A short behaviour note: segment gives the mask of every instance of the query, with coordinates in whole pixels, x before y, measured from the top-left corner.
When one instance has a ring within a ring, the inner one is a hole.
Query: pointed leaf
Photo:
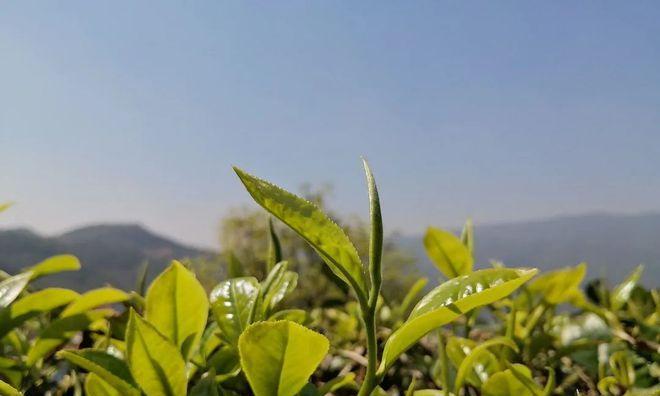
[[[424,244],[427,254],[431,260],[445,276],[449,279],[472,272],[473,263],[473,259],[468,249],[459,238],[449,232],[432,227],[429,227],[424,238]]]
[[[422,337],[432,330],[452,321],[458,317],[474,308],[492,303],[510,294],[536,274],[537,269],[504,269],[487,269],[478,271],[449,280],[433,290],[423,298],[415,307],[406,322],[390,336],[385,345],[379,373],[384,373],[399,356],[418,341]]]
[[[113,387],[107,382],[98,376],[90,372],[86,377],[84,385],[85,393],[86,395],[95,396],[124,396],[118,390]]]
[[[270,241],[269,239],[269,246],[267,263],[267,267],[270,271],[278,262],[282,261],[282,257],[281,246],[279,239],[274,229],[272,218],[273,217],[269,217],[268,221]]]
[[[530,370],[525,366],[518,364],[514,364],[511,368],[493,375],[486,381],[482,387],[482,394],[485,396],[509,396],[513,395],[520,396],[536,396],[535,392],[529,389],[527,385],[522,382],[518,377],[524,377],[533,383]],[[516,368],[516,375],[511,371]]]
[[[628,300],[633,290],[637,284],[641,276],[644,269],[644,265],[639,265],[629,276],[625,281],[618,285],[613,291],[611,297],[611,307],[614,312],[622,308]]]
[[[325,337],[293,322],[285,321],[277,322],[261,322],[251,325],[241,336],[239,342],[239,349],[241,365],[255,396],[293,396],[303,388],[309,378],[328,351],[329,343]]]
[[[472,220],[468,219],[465,224],[462,231],[461,236],[461,241],[466,247],[471,256],[474,257],[474,228]]]
[[[458,394],[468,374],[472,371],[478,373],[478,370],[485,368],[488,364],[487,359],[493,355],[488,352],[489,347],[503,345],[517,351],[518,349],[517,345],[511,340],[505,337],[495,337],[476,346],[469,352],[460,364],[456,377],[454,393]],[[479,380],[483,381],[486,379],[480,376]]]
[[[93,323],[113,313],[113,310],[101,309],[103,310],[95,310],[60,318],[52,322],[41,334],[28,353],[26,364],[31,367],[40,359],[48,355],[56,348],[73,337],[78,332],[87,329]]]
[[[134,379],[148,396],[175,396],[186,395],[187,381],[184,361],[177,347],[163,335],[151,324],[131,310],[126,332],[127,361]]]
[[[193,273],[185,268],[181,263],[175,261],[153,281],[147,292],[146,299],[145,319],[155,326],[159,331],[180,348],[183,358],[187,359],[198,343],[205,328],[208,314],[209,305],[206,292]]]
[[[259,293],[259,285],[256,278],[249,277],[230,279],[222,282],[215,287],[211,293],[210,298],[212,310],[216,321],[220,329],[220,336],[229,343],[235,346],[240,335],[251,322],[251,315],[255,307]]]
[[[577,288],[585,276],[587,267],[586,263],[582,263],[575,267],[568,268],[547,272],[540,275],[528,286],[529,290],[534,292],[541,293],[546,302],[554,305],[570,301],[575,296],[575,292],[580,290]]]
[[[0,310],[0,339],[4,337],[7,333],[27,320],[34,317],[69,303],[79,297],[79,294],[71,290],[58,288],[50,288],[29,294],[22,298],[17,300],[10,306]]]
[[[80,269],[80,263],[76,257],[72,255],[59,255],[48,258],[28,269],[32,274],[31,280],[33,280],[43,276],[68,271],[76,271]]]
[[[343,230],[318,208],[310,202],[286,191],[264,180],[255,177],[235,167],[233,168],[254,200],[260,205],[295,231],[315,249],[335,274],[345,282],[352,286],[358,295],[366,299],[367,293],[367,284],[360,258],[355,248]]]
[[[62,350],[57,353],[57,357],[65,359],[74,364],[96,375],[106,382],[113,388],[118,391],[123,395],[140,395],[140,392],[125,362],[101,350],[89,349],[84,349],[80,350]]]
[[[64,317],[76,315],[97,307],[108,305],[125,301],[131,298],[129,294],[121,290],[109,287],[105,287],[89,291],[83,294],[64,309],[60,316]]]
[[[1,380],[0,381],[0,395],[5,396],[22,396],[22,393],[17,390],[10,385],[5,382]]]
[[[25,288],[29,282],[31,278],[31,272],[25,272],[8,278],[1,282],[0,283],[0,308],[8,307],[20,294]]]

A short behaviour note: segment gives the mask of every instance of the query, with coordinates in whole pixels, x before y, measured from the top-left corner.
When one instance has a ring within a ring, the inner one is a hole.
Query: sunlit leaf
[[[615,287],[611,295],[611,306],[612,310],[616,311],[622,308],[631,296],[633,290],[637,284],[641,276],[644,269],[644,265],[639,265],[628,277],[625,281]]]
[[[484,396],[509,396],[513,395],[518,396],[538,396],[539,392],[542,392],[538,385],[534,384],[536,392],[529,389],[527,385],[522,382],[512,371],[512,369],[516,368],[516,374],[521,375],[533,382],[529,368],[523,365],[515,364],[511,368],[493,375],[485,382],[481,389]]]
[[[383,356],[379,372],[383,374],[397,358],[426,334],[432,330],[452,321],[461,315],[477,307],[489,304],[507,296],[536,274],[537,269],[487,269],[478,271],[449,280],[436,288],[420,300],[411,313],[407,321],[388,338],[383,352]]]
[[[278,263],[282,261],[282,257],[281,246],[279,239],[274,229],[273,222],[270,216],[268,220],[269,234],[270,237],[269,242],[269,246],[267,262],[267,268],[270,270]]]
[[[80,350],[62,350],[57,353],[57,357],[65,359],[97,376],[122,395],[140,395],[140,391],[125,362],[101,350],[86,349]]]
[[[98,376],[90,372],[86,377],[84,385],[85,393],[86,395],[95,396],[123,396],[123,394],[108,383]]]
[[[473,262],[473,258],[470,252],[460,239],[453,234],[449,232],[432,227],[429,227],[424,237],[424,244],[426,252],[430,259],[447,278],[449,279],[472,272]]]
[[[20,294],[25,288],[29,282],[31,278],[31,272],[25,272],[20,274],[10,277],[1,282],[0,283],[0,308],[8,307]]]
[[[251,325],[241,336],[239,342],[239,349],[241,365],[255,396],[293,396],[303,388],[309,378],[328,351],[329,343],[325,337],[293,322],[285,321],[276,322],[261,322]]]
[[[62,317],[72,316],[100,306],[108,305],[125,301],[131,298],[129,294],[121,290],[109,287],[104,287],[89,291],[85,293],[68,305],[60,315]]]
[[[528,287],[533,292],[541,293],[543,297],[548,303],[553,305],[568,302],[576,296],[575,292],[583,279],[586,273],[587,267],[586,263],[582,263],[575,267],[546,272],[538,276]]]
[[[153,281],[146,294],[146,300],[145,319],[155,326],[159,331],[180,348],[183,358],[187,359],[191,352],[198,343],[206,325],[209,305],[205,290],[192,272],[187,270],[179,261],[175,261]]]
[[[0,395],[5,396],[22,396],[22,393],[5,382],[1,380],[0,381]]]
[[[480,382],[485,381],[490,374],[487,369],[487,365],[492,365],[499,366],[496,359],[490,353],[487,348],[503,345],[517,351],[517,346],[511,339],[504,337],[496,337],[481,343],[473,347],[467,354],[461,363],[457,371],[455,384],[454,393],[458,394],[469,372],[476,373]],[[481,372],[485,372],[486,376],[480,375]]]
[[[323,385],[317,390],[320,395],[325,395],[329,393],[333,393],[339,389],[348,388],[357,389],[357,385],[355,381],[355,373],[349,373],[349,374],[339,377],[333,379],[329,381]]]
[[[56,348],[71,338],[78,332],[86,329],[93,323],[113,313],[113,310],[103,309],[98,310],[94,310],[59,318],[51,323],[41,334],[29,351],[26,364],[30,366],[34,365],[38,360],[48,355]]]
[[[76,257],[72,255],[58,255],[49,258],[27,269],[32,273],[32,280],[36,279],[40,277],[66,271],[76,271],[80,269],[80,263]]]
[[[149,396],[175,396],[186,395],[187,381],[184,361],[177,346],[158,331],[155,327],[131,310],[126,332],[127,361],[133,377],[143,391]]]
[[[367,284],[361,261],[356,249],[342,229],[312,203],[263,180],[248,174],[234,166],[235,171],[254,200],[260,205],[295,231],[315,249],[335,274],[355,289],[358,294],[366,299],[367,293]]]
[[[27,320],[36,316],[67,304],[79,297],[79,294],[71,290],[58,288],[49,288],[33,293],[29,294],[17,300],[7,308],[0,309],[0,339],[4,337],[7,333]]]
[[[213,290],[210,295],[211,306],[216,321],[220,329],[220,336],[232,345],[236,345],[240,335],[251,322],[251,316],[255,308],[259,292],[259,284],[255,277],[243,277],[230,279],[219,283]]]

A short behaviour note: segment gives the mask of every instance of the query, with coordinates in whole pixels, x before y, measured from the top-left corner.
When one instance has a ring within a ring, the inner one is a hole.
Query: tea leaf
[[[576,293],[580,292],[578,287],[585,275],[587,267],[586,263],[582,263],[577,266],[572,268],[567,268],[549,272],[539,275],[528,287],[530,291],[541,293],[545,301],[550,304],[554,305],[569,301],[575,297]]]
[[[205,290],[192,272],[186,269],[179,261],[175,261],[153,281],[146,294],[146,300],[145,319],[155,326],[159,331],[180,348],[182,356],[187,360],[199,341],[206,325],[209,305]]]
[[[22,393],[17,390],[10,385],[5,382],[1,380],[0,381],[0,395],[5,396],[22,396]]]
[[[345,282],[352,286],[359,296],[366,300],[367,292],[367,285],[361,261],[355,248],[342,229],[312,203],[266,181],[248,174],[238,168],[233,168],[254,200],[265,209],[295,231],[315,249],[335,274]]]
[[[177,347],[151,324],[131,310],[126,332],[127,361],[133,377],[143,391],[149,396],[175,396],[186,395],[187,381],[184,361]]]
[[[132,376],[128,367],[125,362],[101,350],[86,349],[80,350],[63,350],[57,353],[57,357],[65,359],[97,376],[122,395],[140,395],[140,392],[135,381]]]
[[[122,396],[122,394],[108,383],[95,374],[91,373],[86,376],[84,385],[85,393],[86,395],[95,396]]]
[[[89,291],[83,294],[67,306],[61,314],[60,316],[63,317],[72,316],[100,306],[113,304],[125,301],[131,298],[129,294],[121,290],[109,287],[105,287]]]
[[[437,287],[424,297],[415,307],[406,322],[388,338],[384,349],[382,361],[378,371],[383,374],[397,358],[426,334],[432,330],[452,321],[461,315],[476,307],[486,305],[505,297],[511,293],[536,274],[537,269],[504,269],[486,269],[452,279]]]
[[[472,272],[473,260],[471,253],[459,238],[449,232],[435,228],[429,226],[424,238],[424,244],[426,252],[431,260],[445,276],[449,279]]]
[[[611,299],[611,306],[612,310],[616,311],[622,308],[628,300],[633,290],[637,284],[641,276],[644,269],[644,265],[639,265],[628,277],[625,281],[620,284],[616,286],[612,292]]]
[[[33,293],[29,294],[17,300],[8,307],[0,309],[0,339],[4,337],[7,333],[27,320],[34,317],[69,303],[81,295],[71,290],[58,288],[49,288]]]
[[[25,288],[31,279],[32,274],[30,272],[26,272],[8,278],[1,282],[0,283],[0,308],[8,307],[20,294]]]
[[[325,337],[293,322],[285,321],[276,322],[261,322],[251,325],[241,336],[239,342],[239,349],[241,365],[255,396],[293,396],[303,388],[309,378],[328,351],[329,343]]]
[[[61,272],[70,271],[76,271],[80,269],[80,263],[76,257],[72,255],[58,255],[49,258],[33,266],[28,269],[32,274],[31,280],[44,276]]]
[[[256,278],[250,277],[241,277],[227,280],[220,283],[214,288],[210,295],[211,306],[216,321],[220,329],[220,336],[229,343],[235,346],[240,335],[251,322],[251,316],[255,308],[259,293],[259,284]]]

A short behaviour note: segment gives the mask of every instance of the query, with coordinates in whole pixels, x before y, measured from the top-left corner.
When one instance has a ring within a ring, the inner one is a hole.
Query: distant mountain
[[[574,216],[567,216],[522,222],[502,224],[479,225],[475,226],[476,264],[479,268],[490,267],[489,260],[500,260],[509,266],[527,266],[548,269],[574,265],[585,260],[589,265],[589,278],[602,277],[614,282],[620,281],[640,263],[645,264],[645,274],[641,282],[654,288],[660,286],[660,213],[647,213],[636,215],[593,214]],[[422,242],[423,235],[401,237],[400,243],[414,251],[420,261],[420,270],[436,279],[438,272],[425,254]]]
[[[156,273],[170,261],[177,258],[196,257],[209,254],[210,252],[181,244],[152,232],[139,225],[131,224],[123,224],[115,225],[103,224],[84,227],[53,237],[44,237],[26,229],[0,230],[0,269],[13,273],[53,255],[64,253],[70,253],[76,255],[82,263],[82,268],[79,272],[61,274],[46,278],[42,284],[60,285],[80,290],[84,290],[106,284],[128,289],[133,288],[139,266],[146,261],[150,262],[151,274]]]
[[[646,285],[656,287],[660,284],[660,212],[638,215],[620,215],[596,214],[551,218],[518,223],[479,225],[475,226],[477,268],[487,268],[491,259],[500,260],[509,266],[530,266],[549,269],[572,265],[585,261],[589,263],[589,276],[619,281],[637,265],[643,263],[647,266],[642,280]],[[0,269],[13,273],[55,254],[70,253],[78,256],[84,266],[80,272],[61,274],[47,278],[43,284],[58,285],[84,290],[108,283],[121,288],[132,288],[141,262],[149,261],[152,266],[151,274],[155,274],[172,259],[210,255],[211,252],[181,244],[134,224],[116,225],[105,224],[80,228],[55,237],[45,237],[26,229],[0,230]],[[422,235],[400,237],[397,242],[417,255],[421,272],[434,279],[440,274],[427,258],[422,245]]]

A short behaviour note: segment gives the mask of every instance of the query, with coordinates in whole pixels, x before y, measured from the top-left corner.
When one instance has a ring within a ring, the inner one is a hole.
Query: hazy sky
[[[99,221],[135,221],[183,241],[214,246],[218,220],[230,208],[250,201],[230,169],[232,163],[293,190],[306,181],[333,183],[332,208],[343,213],[366,213],[367,201],[359,155],[369,158],[380,186],[386,228],[420,233],[428,225],[454,226],[469,216],[482,223],[595,211],[632,212],[660,209],[660,2],[555,1],[537,2],[375,1],[225,2],[221,1],[127,2],[123,1],[0,2],[0,200],[19,203],[1,218],[0,227],[27,225],[48,234]]]

